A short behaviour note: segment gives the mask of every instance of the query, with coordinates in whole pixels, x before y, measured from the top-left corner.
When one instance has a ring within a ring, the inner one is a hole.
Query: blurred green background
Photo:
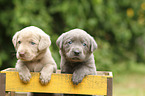
[[[112,71],[114,76],[114,90],[113,92],[114,96],[145,96],[145,1],[143,0],[0,0],[0,70],[10,67],[14,67],[16,62],[15,50],[12,44],[12,36],[18,31],[26,27],[31,25],[36,26],[40,28],[48,34],[49,34],[51,38],[52,44],[50,48],[53,56],[59,68],[60,61],[60,57],[56,43],[55,43],[59,35],[65,32],[75,28],[79,28],[84,30],[94,37],[98,45],[98,49],[94,52],[97,70],[106,71]]]

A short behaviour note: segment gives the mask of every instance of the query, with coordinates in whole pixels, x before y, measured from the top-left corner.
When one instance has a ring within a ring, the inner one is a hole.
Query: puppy
[[[76,85],[80,83],[86,75],[96,75],[96,70],[94,58],[93,51],[97,48],[97,44],[93,38],[87,33],[83,30],[79,29],[74,29],[69,31],[65,33],[64,33],[57,39],[56,44],[59,47],[60,51],[59,50],[61,57],[61,63],[60,65],[62,74],[63,73],[69,73],[73,74],[72,76],[72,80],[73,84],[77,84]]]
[[[28,27],[27,27],[21,30],[14,35],[12,41],[17,53],[16,54],[17,59],[18,59],[15,67],[18,72],[19,72],[19,76],[21,80],[25,83],[28,83],[30,80],[31,76],[30,72],[40,72],[40,82],[42,85],[46,85],[50,80],[51,78],[51,74],[56,72],[57,67],[55,62],[51,55],[51,53],[49,49],[49,47],[51,44],[50,37],[40,29],[36,27],[32,26]]]

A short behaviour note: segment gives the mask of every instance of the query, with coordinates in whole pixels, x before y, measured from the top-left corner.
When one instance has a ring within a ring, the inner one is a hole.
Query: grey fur
[[[93,38],[93,37],[88,34],[88,33],[83,30],[79,29],[74,29],[69,31],[65,33],[64,33],[57,39],[56,43],[60,50],[61,59],[61,63],[60,65],[62,74],[63,73],[71,73],[73,74],[72,78],[72,82],[77,85],[78,84],[81,82],[82,82],[83,78],[87,75],[96,75],[96,68],[94,58],[93,51],[97,48],[97,44]]]

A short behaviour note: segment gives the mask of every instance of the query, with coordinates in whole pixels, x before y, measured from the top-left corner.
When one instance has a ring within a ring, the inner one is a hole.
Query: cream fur
[[[49,82],[51,78],[51,74],[55,72],[56,72],[57,67],[55,62],[52,56],[51,55],[51,51],[50,53],[49,47],[51,44],[50,37],[40,29],[38,27],[30,26],[31,27],[27,27],[21,30],[14,35],[12,41],[17,53],[16,54],[17,59],[18,59],[15,67],[16,69],[19,73],[20,78],[24,83],[28,83],[30,80],[31,76],[30,72],[40,72],[40,80],[41,84],[45,85]]]

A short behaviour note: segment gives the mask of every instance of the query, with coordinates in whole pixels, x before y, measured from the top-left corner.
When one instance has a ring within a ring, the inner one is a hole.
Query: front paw
[[[19,72],[19,76],[23,83],[28,83],[30,81],[31,75],[28,71],[28,73],[25,73]]]
[[[47,85],[48,83],[51,79],[51,75],[50,75],[46,73],[41,73],[40,77],[39,80],[40,78],[40,83],[43,85]]]
[[[73,84],[77,85],[82,82],[82,81],[84,77],[85,76],[78,75],[80,74],[73,73],[72,80]]]

